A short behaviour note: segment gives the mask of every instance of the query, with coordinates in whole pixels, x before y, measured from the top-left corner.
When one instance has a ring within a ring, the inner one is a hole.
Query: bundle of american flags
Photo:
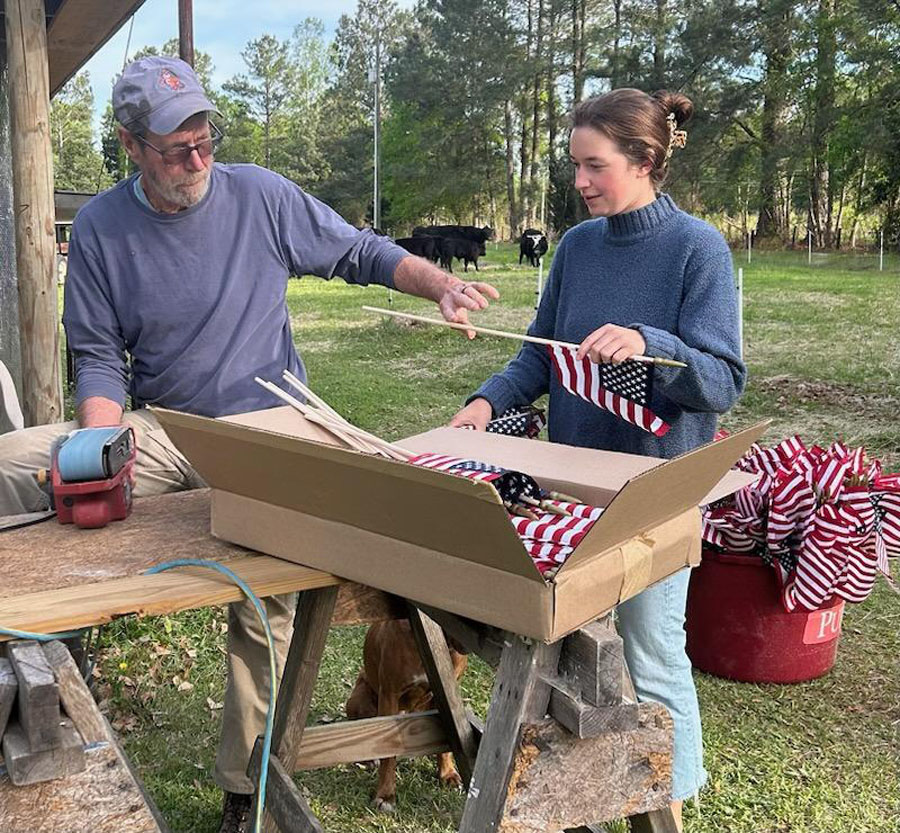
[[[479,481],[491,483],[497,490],[507,509],[511,523],[542,576],[549,580],[578,545],[602,513],[603,509],[578,502],[575,498],[555,492],[545,492],[529,475],[478,461],[432,453],[427,453],[411,457],[408,463]]]
[[[671,426],[649,408],[652,393],[653,365],[631,360],[616,364],[598,364],[586,357],[580,360],[576,359],[576,349],[557,344],[547,346],[551,360],[561,386],[567,391],[605,410],[612,412],[624,420],[661,438]]]
[[[777,571],[785,610],[817,610],[836,596],[851,602],[862,602],[870,593],[879,571],[890,581],[889,557],[900,556],[900,474],[884,474],[880,460],[867,460],[863,447],[852,449],[837,441],[827,448],[814,445],[807,448],[797,435],[767,449],[755,444],[736,467],[759,476],[754,484],[704,509],[703,538],[707,544],[727,552],[759,555]]]

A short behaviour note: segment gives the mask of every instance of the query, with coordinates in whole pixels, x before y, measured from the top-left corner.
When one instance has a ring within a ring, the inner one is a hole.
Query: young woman
[[[717,230],[680,210],[668,195],[660,193],[672,152],[687,136],[681,129],[694,110],[686,96],[665,92],[652,95],[633,89],[620,89],[580,103],[573,112],[570,151],[576,186],[593,218],[568,231],[558,245],[546,291],[528,333],[580,344],[578,358],[617,363],[639,354],[680,360],[686,368],[655,367],[650,408],[672,426],[662,438],[646,432],[562,389],[544,348],[527,342],[503,371],[488,379],[450,423],[483,429],[492,416],[549,393],[549,439],[565,444],[670,458],[713,440],[718,415],[730,409],[743,389],[746,372],[741,359],[731,253]],[[617,611],[628,663],[640,699],[662,701],[674,718],[673,810],[680,825],[682,799],[696,794],[707,778],[703,765],[700,717],[683,628],[689,573],[686,569],[618,606]]]

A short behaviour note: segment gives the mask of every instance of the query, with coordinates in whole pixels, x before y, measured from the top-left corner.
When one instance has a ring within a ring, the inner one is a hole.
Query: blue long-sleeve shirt
[[[98,395],[123,405],[129,389],[136,405],[155,404],[209,417],[273,406],[275,399],[252,380],[257,375],[280,384],[285,368],[305,380],[305,370],[293,344],[285,293],[289,275],[339,276],[352,283],[392,286],[394,269],[407,253],[386,239],[355,229],[329,208],[280,175],[252,165],[216,165],[211,172],[208,192],[197,205],[175,214],[158,214],[136,197],[133,176],[89,201],[76,217],[69,254],[63,322],[76,362],[76,402]]]
[[[647,344],[646,354],[687,362],[684,369],[655,367],[651,409],[672,425],[664,437],[656,437],[562,389],[545,348],[528,342],[502,372],[491,377],[471,398],[486,397],[496,413],[531,402],[550,391],[548,430],[551,441],[579,446],[670,458],[713,439],[718,415],[730,409],[744,388],[747,370],[740,358],[738,315],[731,254],[722,236],[711,226],[679,210],[669,196],[663,194],[651,204],[633,212],[584,222],[566,233],[556,251],[546,290],[528,334],[577,343],[606,322],[639,329]]]

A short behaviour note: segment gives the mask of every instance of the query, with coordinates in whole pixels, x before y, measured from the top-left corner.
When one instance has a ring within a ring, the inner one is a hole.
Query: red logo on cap
[[[185,85],[170,69],[162,69],[159,75],[158,82],[161,87],[167,88],[173,91],[178,91],[184,89]]]

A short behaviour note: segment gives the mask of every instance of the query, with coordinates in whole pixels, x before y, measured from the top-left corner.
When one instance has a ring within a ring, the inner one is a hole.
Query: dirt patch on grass
[[[766,378],[757,378],[752,381],[757,391],[774,396],[780,405],[810,404],[831,409],[839,409],[848,415],[866,418],[876,418],[893,419],[900,407],[900,398],[881,391],[866,391],[852,385],[815,380],[807,381],[788,375],[782,375]]]

